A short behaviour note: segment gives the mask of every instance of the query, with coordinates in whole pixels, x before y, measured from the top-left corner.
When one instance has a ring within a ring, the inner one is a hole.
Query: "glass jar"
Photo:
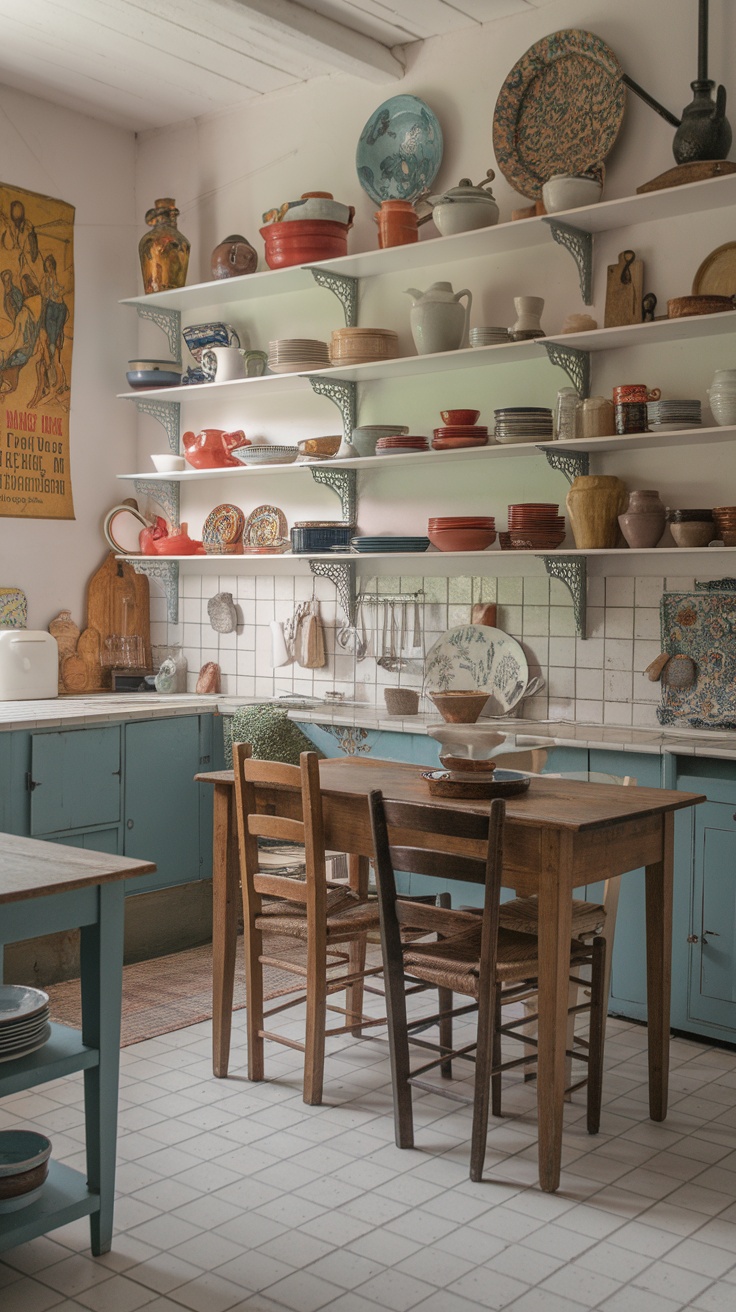
[[[572,440],[579,436],[580,419],[582,408],[582,402],[575,388],[571,387],[565,387],[558,390],[555,412],[554,436],[556,440]]]
[[[183,693],[187,691],[187,678],[188,664],[187,659],[183,654],[181,644],[158,644],[151,647],[153,669],[156,676],[155,684],[157,692],[164,693]]]

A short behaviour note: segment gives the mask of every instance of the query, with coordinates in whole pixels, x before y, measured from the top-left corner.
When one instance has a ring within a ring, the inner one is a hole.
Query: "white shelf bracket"
[[[593,241],[591,233],[551,218],[545,218],[555,242],[560,245],[570,253],[576,264],[579,276],[581,295],[585,305],[592,305],[592,255]]]
[[[179,566],[178,562],[162,560],[158,561],[138,561],[134,559],[130,562],[134,567],[135,571],[162,582],[165,594],[167,607],[167,616],[170,623],[178,624],[179,572]]]
[[[538,448],[543,451],[550,467],[565,476],[570,484],[576,477],[587,475],[589,471],[590,457],[588,451],[582,451],[578,453],[555,451],[547,447]]]
[[[328,578],[334,585],[348,626],[352,630],[355,624],[356,608],[356,574],[355,561],[341,561],[329,562],[309,560],[310,569],[314,576]]]
[[[309,381],[315,394],[325,396],[337,406],[341,413],[343,424],[343,435],[346,441],[351,442],[353,429],[356,425],[357,407],[357,386],[354,382],[334,380],[317,375],[309,375]]]
[[[358,298],[359,280],[354,277],[339,274],[308,266],[317,285],[332,292],[341,302],[347,327],[357,327],[358,309]]]
[[[175,454],[179,455],[180,415],[180,403],[176,402],[157,400],[136,400],[136,407],[139,413],[149,415],[162,425],[166,433],[170,448]]]
[[[135,479],[134,483],[135,493],[138,498],[147,498],[152,500],[164,510],[171,530],[180,527],[180,484],[174,481],[170,482],[158,481],[154,479],[148,480]]]
[[[136,305],[137,313],[140,319],[151,321],[166,335],[173,360],[178,364],[181,364],[181,315],[180,311],[154,306]]]
[[[590,352],[556,342],[543,339],[539,341],[546,351],[550,363],[563,369],[582,399],[587,398],[590,394],[591,371],[590,358]]]
[[[338,496],[340,500],[343,521],[355,525],[357,521],[357,499],[356,470],[325,469],[312,467],[311,471],[314,481],[326,486]]]
[[[584,555],[577,558],[542,555],[542,559],[548,576],[559,579],[568,589],[572,597],[575,623],[577,636],[586,639],[587,577],[587,559]]]

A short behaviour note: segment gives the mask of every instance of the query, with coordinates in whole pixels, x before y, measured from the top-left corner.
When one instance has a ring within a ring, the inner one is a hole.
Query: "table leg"
[[[80,960],[83,1043],[99,1050],[98,1066],[84,1071],[85,1124],[88,1185],[91,1192],[99,1194],[100,1206],[90,1217],[92,1253],[96,1256],[110,1251],[112,1240],[116,1148],[122,982],[124,910],[124,883],[120,881],[98,887],[98,922],[81,927]]]
[[[229,784],[215,784],[213,819],[213,1074],[217,1077],[228,1076],[239,904],[237,844],[233,829],[234,816],[233,789]]]
[[[674,826],[674,814],[667,814],[663,817],[662,860],[645,867],[648,1033],[649,1085],[650,1119],[663,1122],[667,1114],[668,1092],[672,937]]]
[[[572,895],[571,891],[572,839],[568,833],[544,830],[541,837],[542,857],[539,886],[539,988],[538,1055],[537,1072],[539,1177],[542,1190],[553,1193],[559,1186],[561,1158],[566,1063],[565,1056],[570,958]]]

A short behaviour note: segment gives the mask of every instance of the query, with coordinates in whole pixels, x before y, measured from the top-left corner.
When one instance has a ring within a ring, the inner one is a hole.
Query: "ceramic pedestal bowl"
[[[446,722],[454,724],[474,724],[478,719],[483,708],[488,700],[489,695],[488,691],[466,690],[452,690],[448,691],[428,693],[431,699]]]
[[[0,1213],[15,1211],[31,1204],[39,1195],[48,1173],[52,1144],[46,1137],[36,1132],[24,1130],[9,1130],[0,1132]]]

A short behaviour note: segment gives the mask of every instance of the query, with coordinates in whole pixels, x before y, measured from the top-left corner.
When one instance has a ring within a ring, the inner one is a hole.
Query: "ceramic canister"
[[[576,547],[583,549],[609,549],[615,547],[619,528],[617,516],[623,512],[627,499],[627,490],[622,481],[615,476],[597,475],[584,475],[575,478],[567,495],[566,503]]]
[[[635,490],[630,493],[626,511],[618,516],[618,523],[629,547],[636,549],[656,547],[664,531],[667,515],[666,509],[660,499],[657,490]]]
[[[648,419],[646,401],[643,402],[627,402],[617,403],[614,408],[615,428],[616,434],[622,435],[648,432]]]
[[[613,435],[615,432],[614,409],[613,403],[607,398],[602,396],[593,396],[583,400],[580,417],[580,436],[584,438],[590,438]]]
[[[418,216],[410,201],[391,199],[382,202],[380,210],[373,215],[378,227],[379,248],[385,248],[418,242]]]
[[[620,385],[613,388],[613,404],[632,403],[643,403],[660,400],[661,395],[660,388],[649,389],[643,384],[630,384],[628,385]]]

